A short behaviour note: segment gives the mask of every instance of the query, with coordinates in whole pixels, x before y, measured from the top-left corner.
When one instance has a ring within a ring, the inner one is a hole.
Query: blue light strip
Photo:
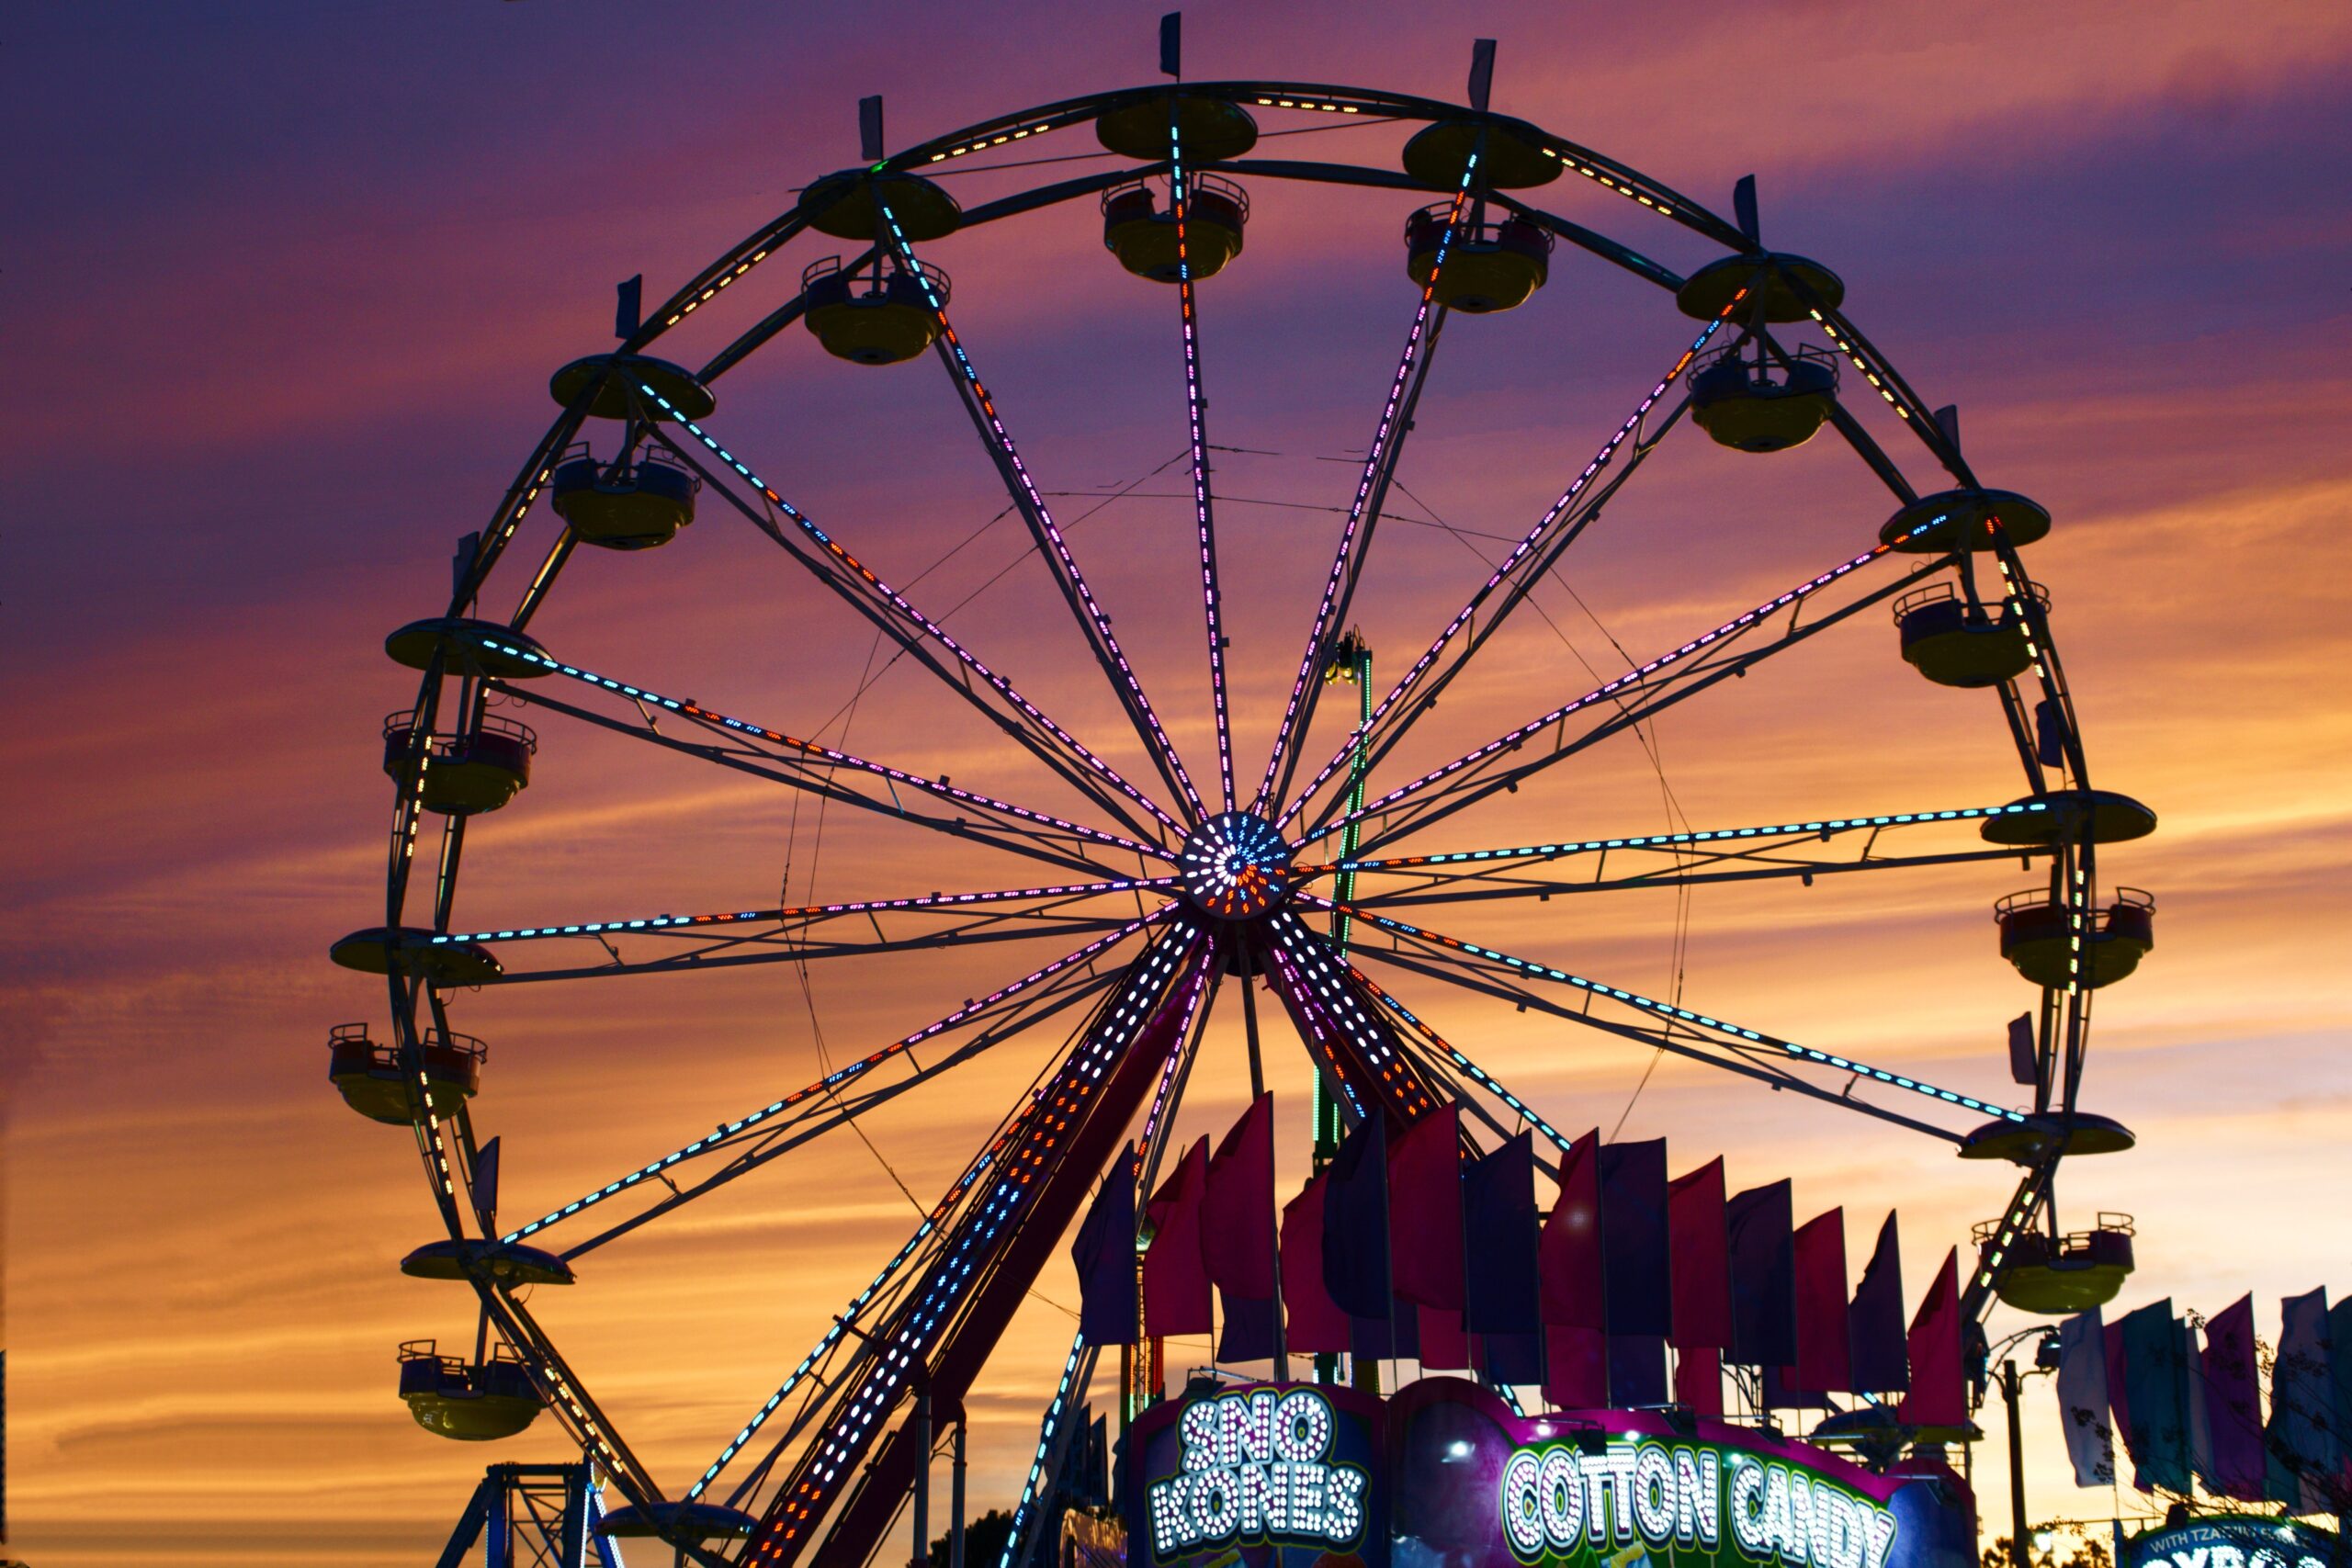
[[[1403,1004],[1351,964],[1349,972],[1374,998],[1398,1016],[1452,1062],[1565,1154],[1571,1149],[1574,1141],[1555,1129],[1531,1104],[1520,1099],[1450,1043]]]
[[[922,776],[707,708],[695,702],[675,698],[565,663],[487,632],[459,631],[450,635],[473,642],[483,649],[604,690],[823,759],[828,763],[871,773],[902,786],[1055,829],[1089,840],[1164,861],[1171,858],[1164,849]]]
[[[787,1110],[820,1094],[830,1094],[881,1064],[1054,976],[1088,960],[1168,914],[1170,906],[1164,907],[977,1000],[854,1063],[743,1117],[718,1124],[710,1134],[503,1236],[501,1241],[511,1244],[656,1177],[675,1164],[712,1150],[748,1129],[761,1125]]]
[[[1280,725],[1264,775],[1250,809],[1254,814],[1262,814],[1273,791],[1313,681],[1320,680],[1317,665],[1327,652],[1326,642],[1358,533],[1385,465],[1391,461],[1393,445],[1402,437],[1397,426],[1408,381],[1420,355],[1437,285],[1456,238],[1480,160],[1476,147],[1468,157],[1401,355],[1351,505],[1295,684]]]
[[[1412,856],[1337,861],[1299,870],[1317,873],[1366,873],[1556,857],[1617,849],[1646,849],[1722,843],[1759,838],[1821,837],[1863,829],[1951,821],[1977,820],[2048,812],[2049,804],[2037,800],[1997,806],[1828,818],[1795,823],[1590,840]]]
[[[1340,830],[1351,822],[1389,811],[1430,786],[1497,754],[1516,749],[1529,739],[1573,713],[1644,683],[1652,674],[1742,632],[1895,549],[1894,543],[1882,543],[1780,594],[1706,633],[1619,676],[1579,697],[1522,725],[1475,750],[1382,795],[1357,811],[1348,812],[1299,840],[1300,847]],[[1917,538],[1944,520],[1939,516],[1916,525],[1903,539]]]
[[[813,1348],[684,1495],[686,1502],[696,1501],[784,1402],[860,1318],[875,1296],[937,1229],[944,1217],[989,1167],[997,1151],[993,1144],[969,1166],[948,1195],[922,1222],[899,1251],[836,1319]]]
[[[1357,918],[1391,931],[1486,961],[1537,978],[1559,982],[1658,1016],[1668,1018],[1738,1040],[1779,1049],[1793,1059],[1826,1065],[1999,1119],[2022,1123],[2029,1120],[2024,1113],[1830,1053],[1800,1044],[1538,963],[1420,928],[1410,923],[1359,908],[1353,911]]]
[[[950,322],[945,307],[931,276],[922,268],[902,229],[876,186],[874,192],[874,206],[888,225],[900,263],[920,286],[938,324],[940,335],[984,416],[986,426],[1028,507],[1068,577],[1088,618],[1117,668],[1121,682],[1148,728],[1150,740],[1169,763],[1196,821],[1208,812],[1112,629],[1111,621],[1096,601],[1043,496],[1027,471],[1010,434]]]
[[[928,617],[757,476],[736,457],[651,387],[639,382],[639,392],[659,406],[711,454],[752,485],[803,533],[878,593],[899,615],[949,651],[997,692],[1087,763],[1099,775],[1174,832],[1183,830],[1174,818],[1014,689],[1011,683]]]
[[[434,935],[431,944],[459,944],[631,932],[673,931],[751,923],[807,924],[832,917],[895,911],[939,909],[1048,897],[1073,897],[1169,888],[1179,883],[1178,875],[917,897],[741,911],[680,915],[673,914],[553,926],[519,927]]]
[[[1020,1491],[999,1568],[1012,1568],[1019,1551],[1058,1423],[1071,1396],[1075,1377],[1085,1342],[1082,1332],[1074,1337],[1054,1395],[1043,1417],[1036,1449],[1027,1476]]]

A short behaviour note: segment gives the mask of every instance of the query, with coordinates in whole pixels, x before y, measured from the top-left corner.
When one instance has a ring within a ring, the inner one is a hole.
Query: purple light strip
[[[1193,476],[1223,811],[1230,812],[1236,804],[1221,611],[1204,424],[1194,284],[1189,256],[1190,184],[1183,166],[1175,117],[1170,111],[1171,199],[1179,253],[1179,290]]]
[[[941,336],[982,412],[994,444],[1076,592],[1086,615],[1115,664],[1131,700],[1148,728],[1149,738],[1170,766],[1197,821],[1208,814],[1178,754],[1112,630],[1110,619],[1096,601],[1045,500],[1026,468],[989,393],[962,345],[930,276],[924,273],[895,216],[876,187],[875,206],[889,228],[900,262],[920,285],[938,323]]]
[[[1320,679],[1317,668],[1360,527],[1391,448],[1408,379],[1419,357],[1435,291],[1469,195],[1479,159],[1475,149],[1469,158],[1440,242],[1429,281],[1425,286],[1349,512],[1295,683],[1261,782],[1250,809],[1254,814],[1262,811],[1275,786],[1276,778],[1290,750],[1311,682]]]
[[[1165,906],[961,1008],[864,1058],[740,1119],[721,1123],[710,1134],[503,1236],[502,1242],[515,1242],[653,1178],[674,1164],[709,1151],[741,1132],[763,1123],[817,1094],[832,1092],[877,1066],[1046,979],[1083,962],[1167,916],[1173,905]]]
[[[435,935],[432,945],[632,932],[675,931],[748,923],[810,924],[826,918],[889,911],[919,910],[1050,897],[1076,897],[1172,887],[1181,880],[1177,875],[1116,880],[1026,888],[969,892],[730,912],[656,916],[554,926],[524,927]]]
[[[1408,1121],[1426,1111],[1433,1102],[1382,1034],[1360,997],[1345,982],[1345,966],[1336,959],[1325,940],[1286,911],[1272,921],[1278,952],[1287,960],[1284,966],[1303,980],[1320,1010],[1337,1030],[1349,1039],[1363,1066],[1375,1077],[1373,1087],[1384,1093]]]
[[[925,615],[745,466],[741,461],[651,387],[640,382],[639,390],[671,415],[674,423],[752,486],[808,537],[861,579],[904,618],[945,649],[1111,784],[1177,834],[1184,831],[1173,818],[1019,693],[1010,682]]]
[[[829,763],[866,773],[932,795],[998,812],[1064,831],[1088,840],[1172,863],[1172,858],[1164,849],[971,791],[926,779],[901,770],[712,710],[688,700],[677,699],[570,665],[487,632],[458,633],[481,647],[602,689],[825,760]]]
[[[1361,738],[1387,715],[1396,703],[1415,687],[1487,599],[1535,550],[1560,518],[1589,486],[1611,462],[1617,451],[1724,323],[1747,290],[1744,288],[1704,329],[1535,525],[1378,705],[1366,723],[1359,726],[1275,822],[1278,829],[1289,823],[1352,755]]]
[[[1891,552],[1893,544],[1879,544],[1710,631],[1512,730],[1477,749],[1367,804],[1362,810],[1347,814],[1300,840],[1300,848],[1342,829],[1350,823],[1389,810],[1429,786],[1493,755],[1510,749],[1572,713],[1644,682],[1648,676],[1748,626]],[[1915,534],[1935,525],[1923,523]]]
[[[1200,1006],[1205,995],[1208,979],[1213,970],[1218,945],[1216,931],[1208,932],[1204,962],[1198,966],[1191,980],[1183,1015],[1176,1032],[1178,1048],[1172,1050],[1161,1074],[1152,1104],[1140,1131],[1139,1139],[1148,1146],[1167,1104],[1170,1088],[1184,1055],[1184,1042],[1188,1039]]]

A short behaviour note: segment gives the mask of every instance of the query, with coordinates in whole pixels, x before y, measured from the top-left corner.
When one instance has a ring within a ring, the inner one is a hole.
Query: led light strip
[[[1089,113],[1045,118],[991,136],[976,136],[945,151],[930,153],[926,164],[933,164],[1008,144],[1094,117]]]
[[[1574,1140],[1560,1133],[1527,1102],[1517,1097],[1440,1035],[1433,1029],[1352,964],[1348,972],[1379,1001],[1408,1024],[1455,1066],[1566,1154],[1573,1148]]]
[[[1537,977],[1560,982],[1661,1017],[1670,1018],[1733,1038],[1781,1050],[1792,1058],[1830,1066],[2002,1120],[2023,1124],[2028,1119],[2025,1114],[1839,1055],[1805,1046],[1535,962],[1439,933],[1360,908],[1353,911],[1358,918],[1389,931]]]
[[[1915,416],[1909,406],[1896,395],[1876,368],[1850,340],[1818,310],[1808,309],[1808,313],[1832,343],[1879,393],[1887,404],[1907,422],[1912,422]]]
[[[1090,765],[1097,773],[1173,831],[1182,832],[1176,820],[1125,780],[1117,772],[1019,694],[1011,683],[929,618],[780,495],[725,447],[650,385],[639,382],[639,391],[671,415],[673,420],[708,451],[752,485],[801,531],[876,592],[903,616],[953,653],[955,657]]]
[[[1160,944],[1138,964],[1136,980],[1112,1007],[1106,1031],[1089,1039],[1057,1075],[1052,1099],[1038,1101],[1040,1112],[977,1212],[959,1232],[889,1341],[877,1341],[878,1357],[836,1427],[813,1450],[793,1491],[773,1503],[766,1526],[753,1540],[747,1560],[775,1560],[814,1522],[835,1483],[850,1467],[938,1330],[975,1280],[975,1268],[1034,1191],[1061,1141],[1102,1088],[1109,1070],[1159,1010],[1150,1003],[1192,959],[1200,942],[1196,934]]]
[[[1344,1067],[1331,1036],[1326,1032],[1324,1017],[1310,993],[1308,984],[1288,952],[1279,946],[1267,950],[1290,995],[1299,998],[1301,1011],[1305,1013],[1310,1050],[1319,1052],[1351,1110],[1360,1120],[1365,1113],[1364,1104],[1345,1075]]]
[[[950,894],[724,913],[669,915],[555,926],[525,927],[433,936],[433,945],[699,928],[727,924],[811,921],[823,918],[866,913],[948,908],[1036,898],[1107,894],[1172,887],[1179,879],[1170,875],[1153,878],[1118,880],[1009,890]]]
[[[1685,644],[1508,733],[1476,750],[1388,793],[1356,812],[1349,813],[1300,840],[1301,846],[1319,840],[1354,821],[1380,814],[1429,786],[1497,753],[1511,749],[1572,713],[1644,682],[1649,675],[1747,627],[1893,551],[1894,544],[1880,544]],[[1914,539],[1936,525],[1937,519],[1916,525],[1905,537]]]
[[[1194,284],[1189,252],[1190,181],[1184,167],[1176,117],[1171,100],[1170,130],[1170,193],[1178,250],[1179,292],[1193,480],[1223,809],[1231,812],[1235,804],[1234,777],[1213,517],[1210,497]]]
[[[770,247],[763,245],[684,302],[677,310],[664,318],[664,327],[673,326],[745,274],[770,254]]]
[[[920,285],[938,324],[940,335],[982,413],[995,446],[1029,503],[1033,514],[1069,578],[1087,616],[1117,667],[1119,674],[1193,812],[1195,820],[1208,814],[1182,761],[1113,631],[1110,619],[1095,599],[1044,498],[1030,475],[1009,432],[947,317],[945,304],[929,274],[922,269],[898,220],[877,191],[874,204],[890,231],[899,262]]]
[[[2049,812],[2048,802],[2035,800],[1999,806],[1827,818],[1804,822],[1558,842],[1508,848],[1351,861],[1343,860],[1296,868],[1306,874],[1366,873],[1465,863],[1546,858],[1621,848],[1636,849],[1724,842],[1756,838],[1823,835],[1867,829],[1950,821],[1987,819]]]
[[[684,1495],[686,1502],[696,1501],[790,1394],[860,1317],[874,1297],[928,1238],[935,1233],[944,1215],[992,1164],[1000,1146],[993,1142],[965,1171],[945,1198],[926,1216],[901,1248],[835,1320],[813,1348]]]
[[[1366,1067],[1374,1072],[1407,1122],[1428,1111],[1434,1103],[1408,1070],[1402,1059],[1383,1036],[1355,992],[1340,981],[1345,969],[1334,960],[1324,942],[1293,916],[1283,915],[1272,922],[1276,941],[1306,981],[1316,1001],[1337,1028],[1346,1034]]]
[[[1204,995],[1216,955],[1217,942],[1215,932],[1208,934],[1208,950],[1205,960],[1197,969],[1191,984],[1182,1018],[1178,1026],[1179,1049],[1171,1050],[1167,1066],[1163,1071],[1151,1106],[1138,1135],[1147,1145],[1152,1136],[1166,1106],[1179,1064],[1182,1058],[1182,1041],[1189,1035]]]
[[[1544,153],[1569,169],[1625,197],[1666,216],[1674,217],[1680,216],[1671,205],[1649,195],[1597,166],[1546,144],[1541,149]]]
[[[486,633],[462,634],[483,648],[596,687],[820,758],[833,764],[864,772],[927,794],[981,807],[1061,830],[1087,840],[1165,861],[1171,858],[1164,849],[980,794],[922,777],[870,760],[708,709],[694,702],[673,698],[571,665]]]
[[[1731,315],[1748,290],[1744,287],[1700,333],[1589,463],[1419,658],[1374,708],[1370,719],[1358,728],[1275,822],[1278,829],[1287,825],[1350,757],[1360,740],[1416,685],[1487,598],[1516,570],[1594,479],[1610,465],[1619,448]]]
[[[702,1153],[818,1094],[831,1092],[891,1057],[896,1056],[1051,976],[1081,963],[1167,915],[1171,906],[1166,906],[975,1001],[869,1055],[743,1117],[717,1125],[714,1132],[501,1237],[511,1244],[660,1174],[670,1167]]]
[[[1362,107],[1329,101],[1304,98],[1260,96],[1252,99],[1257,106],[1344,114],[1361,114],[1366,111]]]
[[[1022,1543],[1027,1520],[1060,1416],[1069,1397],[1085,1341],[1082,1331],[1074,1337],[1053,1398],[1041,1422],[1040,1437],[1030,1469],[1021,1491],[998,1568],[1011,1568]]]
[[[1250,810],[1261,814],[1273,790],[1311,682],[1319,679],[1318,664],[1351,556],[1354,542],[1394,441],[1401,438],[1396,427],[1408,381],[1419,360],[1435,292],[1473,189],[1480,155],[1474,145],[1453,200],[1396,372],[1350,509],[1297,675],[1262,779]]]

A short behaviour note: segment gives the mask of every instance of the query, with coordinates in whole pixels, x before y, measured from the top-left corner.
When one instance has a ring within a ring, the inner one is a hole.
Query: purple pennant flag
[[[1326,1173],[1321,1244],[1323,1279],[1330,1299],[1353,1318],[1385,1321],[1391,1310],[1385,1132],[1382,1115],[1375,1111],[1343,1140]]]
[[[1132,1153],[1122,1151],[1084,1219],[1071,1251],[1080,1294],[1080,1332],[1090,1345],[1131,1345],[1136,1338],[1136,1181]]]
[[[2339,1472],[2339,1483],[2347,1496],[2352,1496],[2352,1297],[2333,1305],[2328,1315],[2331,1380],[2345,1459]]]
[[[1419,1353],[1418,1308],[1415,1303],[1393,1297],[1389,1316],[1351,1317],[1351,1351],[1360,1360],[1417,1359]]]
[[[2078,1487],[2107,1486],[2116,1479],[2114,1442],[2110,1419],[2105,1333],[2099,1310],[2094,1307],[2067,1319],[2059,1326],[2060,1359],[2056,1373],[2056,1393],[2061,1408],[2064,1437]]]
[[[1852,1382],[1857,1390],[1882,1393],[1905,1391],[1909,1385],[1897,1216],[1892,1210],[1883,1223],[1873,1251],[1849,1309]]]
[[[1610,1404],[1614,1407],[1657,1406],[1668,1403],[1668,1379],[1666,1364],[1666,1337],[1661,1335],[1611,1335],[1608,1338]]]
[[[1539,1280],[1536,1267],[1540,1221],[1534,1192],[1532,1134],[1524,1133],[1464,1168],[1462,1179],[1463,1236],[1466,1266],[1463,1319],[1465,1329],[1481,1334],[1533,1336],[1540,1327]]]
[[[1797,1303],[1797,1349],[1791,1386],[1810,1393],[1848,1392],[1852,1385],[1842,1207],[1832,1209],[1800,1226],[1793,1235]]]
[[[1793,1364],[1796,1353],[1792,1183],[1784,1179],[1736,1195],[1728,1204],[1733,1306],[1732,1341],[1725,1359],[1739,1364],[1779,1367]]]
[[[1611,1336],[1664,1337],[1673,1330],[1666,1142],[1659,1140],[1605,1144],[1599,1152],[1606,1327]],[[1658,1376],[1659,1398],[1645,1403],[1663,1403],[1663,1355]]]
[[[2332,1486],[2345,1460],[2345,1450],[2335,1426],[2326,1294],[2324,1289],[2282,1301],[2282,1330],[2273,1370],[2268,1444],[2271,1456],[2270,1498],[2301,1512],[2333,1511]]]
[[[2259,1502],[2263,1496],[2264,1458],[2253,1305],[2250,1293],[2208,1321],[2205,1344],[2198,1369],[2203,1382],[2211,1452],[2209,1485],[2219,1495],[2241,1501]]]
[[[1222,1362],[1270,1360],[1273,1354],[1274,1303],[1269,1299],[1239,1297],[1219,1288],[1223,1322],[1216,1359]]]
[[[2011,1021],[2007,1027],[2009,1058],[2013,1080],[2020,1085],[2034,1086],[2039,1082],[2038,1055],[2032,1015],[2025,1014]]]

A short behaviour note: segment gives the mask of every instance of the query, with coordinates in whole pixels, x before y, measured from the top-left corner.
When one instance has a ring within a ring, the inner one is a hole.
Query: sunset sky
[[[1063,96],[1148,81],[1160,4],[653,7],[578,0],[18,8],[2,125],[13,443],[0,645],[19,713],[6,750],[1,1006],[10,1550],[38,1565],[426,1561],[489,1460],[558,1460],[551,1418],[504,1445],[456,1445],[420,1431],[395,1394],[403,1339],[471,1339],[461,1287],[403,1279],[401,1256],[438,1231],[411,1139],[345,1109],[324,1077],[329,1026],[386,1025],[384,987],[330,964],[328,944],[383,918],[382,716],[414,699],[384,633],[444,606],[458,537],[480,526],[553,415],[549,373],[611,343],[612,286],[642,271],[650,299],[858,153],[856,100],[885,94],[892,149]],[[2266,1338],[2281,1296],[2352,1288],[2352,9],[2309,0],[2128,6],[1197,4],[1186,7],[1187,74],[1347,84],[1456,99],[1477,36],[1499,40],[1493,102],[1728,212],[1754,173],[1764,236],[1836,268],[1849,311],[1931,404],[1951,403],[1984,480],[2036,498],[2056,520],[2028,564],[2047,590],[2097,781],[2160,815],[2156,837],[2102,856],[2102,876],[2154,893],[2157,945],[2129,982],[2101,993],[2083,1102],[2137,1132],[2135,1152],[2066,1168],[2060,1213],[2136,1215],[2141,1267],[2118,1303],[2215,1311],[2253,1292]],[[914,1224],[1049,1055],[1043,1031],[584,1261],[533,1307],[672,1490],[684,1488]],[[1255,779],[1412,312],[1403,193],[1254,181],[1248,249],[1201,293],[1239,767]],[[924,248],[952,276],[958,330],[1197,778],[1213,774],[1173,290],[1122,273],[1080,201]],[[510,1219],[538,1213],[1076,945],[1050,939],[949,954],[462,993],[455,1026],[490,1043],[477,1123],[504,1139]],[[1426,923],[2007,1103],[2003,1024],[2034,998],[1998,957],[1990,907],[2042,874],[2000,863],[1433,914]],[[1460,848],[1992,803],[2022,792],[1996,703],[1928,685],[1877,608],[1414,843]],[[856,367],[794,327],[718,384],[713,434],[1134,777],[1132,743],[936,364]],[[469,841],[460,928],[1023,886],[1024,864],[526,712],[542,737],[531,788]],[[1679,428],[1402,751],[1388,783],[1414,775],[1866,548],[1891,508],[1883,489],[1834,435],[1777,457],[1733,454]],[[1529,305],[1446,327],[1354,617],[1375,649],[1381,690],[1578,470],[1693,334],[1662,292],[1566,246]],[[1025,805],[1079,807],[715,500],[658,552],[582,551],[532,630],[562,659]],[[1801,1216],[1843,1205],[1857,1272],[1890,1205],[1913,1299],[1972,1222],[1997,1213],[2007,1169],[1960,1164],[1939,1144],[1424,981],[1393,988],[1556,1124],[1664,1137],[1676,1172],[1721,1153],[1735,1188],[1792,1176]],[[972,1401],[975,1510],[1011,1499],[1069,1333],[1075,1286],[1059,1248]],[[690,365],[789,298],[833,241],[797,242],[656,351]],[[1718,254],[1706,241],[1577,181],[1536,193],[1554,209],[1687,273]],[[2107,1492],[2076,1492],[2045,1384],[2029,1394],[2029,1487],[2035,1518],[2109,1517]],[[1237,1026],[1215,1026],[1178,1131],[1221,1130],[1247,1098]],[[1337,130],[1262,153],[1396,166],[1395,127]],[[1286,1189],[1304,1178],[1306,1072],[1276,1049]],[[483,613],[504,615],[554,535],[540,507],[492,581]],[[956,173],[966,205],[1107,164]],[[1849,402],[1924,487],[1921,448],[1849,377]],[[1987,1521],[2007,1529],[1997,1433],[1975,1455]],[[1039,159],[1100,148],[1083,129],[1034,144]]]

